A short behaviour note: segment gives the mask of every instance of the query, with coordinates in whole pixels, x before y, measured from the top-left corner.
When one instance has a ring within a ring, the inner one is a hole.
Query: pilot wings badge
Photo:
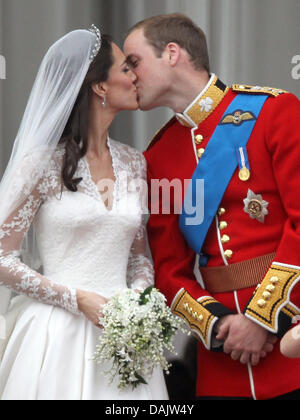
[[[235,124],[233,125],[238,126],[240,125],[244,122],[251,120],[256,120],[256,118],[252,112],[248,111],[237,110],[232,114],[227,114],[220,123],[220,125],[229,124]]]

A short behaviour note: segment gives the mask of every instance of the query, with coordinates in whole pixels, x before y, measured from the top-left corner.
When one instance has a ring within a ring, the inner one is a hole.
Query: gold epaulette
[[[233,86],[232,84],[232,89],[234,92],[243,93],[248,93],[270,95],[268,96],[276,97],[280,95],[288,92],[284,90],[270,87],[266,87],[254,86],[242,84],[234,84]]]
[[[192,331],[203,343],[208,350],[211,346],[211,340],[212,332],[214,325],[218,318],[213,315],[206,307],[209,304],[216,302],[213,298],[208,296],[201,298],[200,302],[194,299],[185,289],[181,289],[175,298],[172,304],[171,309],[174,314],[180,317],[187,322]]]
[[[246,309],[245,314],[248,318],[259,324],[271,332],[275,334],[279,332],[279,316],[282,312],[291,319],[298,314],[298,310],[294,305],[290,303],[290,295],[294,287],[300,279],[300,271],[299,267],[295,267],[285,264],[273,263],[266,275],[261,285],[259,285]]]
[[[146,150],[148,150],[158,142],[167,129],[177,121],[176,117],[172,117],[162,128],[158,130],[152,139],[149,143]]]

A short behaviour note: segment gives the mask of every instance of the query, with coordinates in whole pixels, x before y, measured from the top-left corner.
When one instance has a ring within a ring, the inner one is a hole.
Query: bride
[[[119,290],[128,287],[141,291],[153,282],[153,270],[145,252],[145,226],[142,218],[145,189],[132,187],[132,180],[139,186],[145,178],[145,162],[143,156],[134,149],[109,138],[108,129],[119,110],[137,110],[136,77],[127,66],[124,55],[108,36],[102,35],[94,25],[90,30],[73,31],[56,42],[49,50],[43,60],[28,103],[9,163],[0,186],[0,277],[2,308],[6,321],[6,336],[2,346],[2,360],[0,366],[0,400],[71,400],[168,399],[162,371],[157,369],[148,384],[139,386],[135,391],[119,391],[116,383],[107,383],[103,375],[104,365],[100,368],[92,359],[101,332],[98,322],[102,305]],[[11,301],[7,312],[3,301],[7,288],[17,294]]]

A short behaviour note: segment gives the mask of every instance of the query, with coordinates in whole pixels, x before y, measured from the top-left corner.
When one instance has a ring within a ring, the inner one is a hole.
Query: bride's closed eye
[[[122,71],[124,73],[128,73],[130,70],[131,69],[127,66],[123,68]]]

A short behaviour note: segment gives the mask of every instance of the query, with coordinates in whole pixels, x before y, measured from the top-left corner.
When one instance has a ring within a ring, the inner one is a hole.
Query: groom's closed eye
[[[134,69],[135,68],[137,67],[140,60],[137,58],[133,56],[128,56],[126,59],[126,63],[129,67]]]

